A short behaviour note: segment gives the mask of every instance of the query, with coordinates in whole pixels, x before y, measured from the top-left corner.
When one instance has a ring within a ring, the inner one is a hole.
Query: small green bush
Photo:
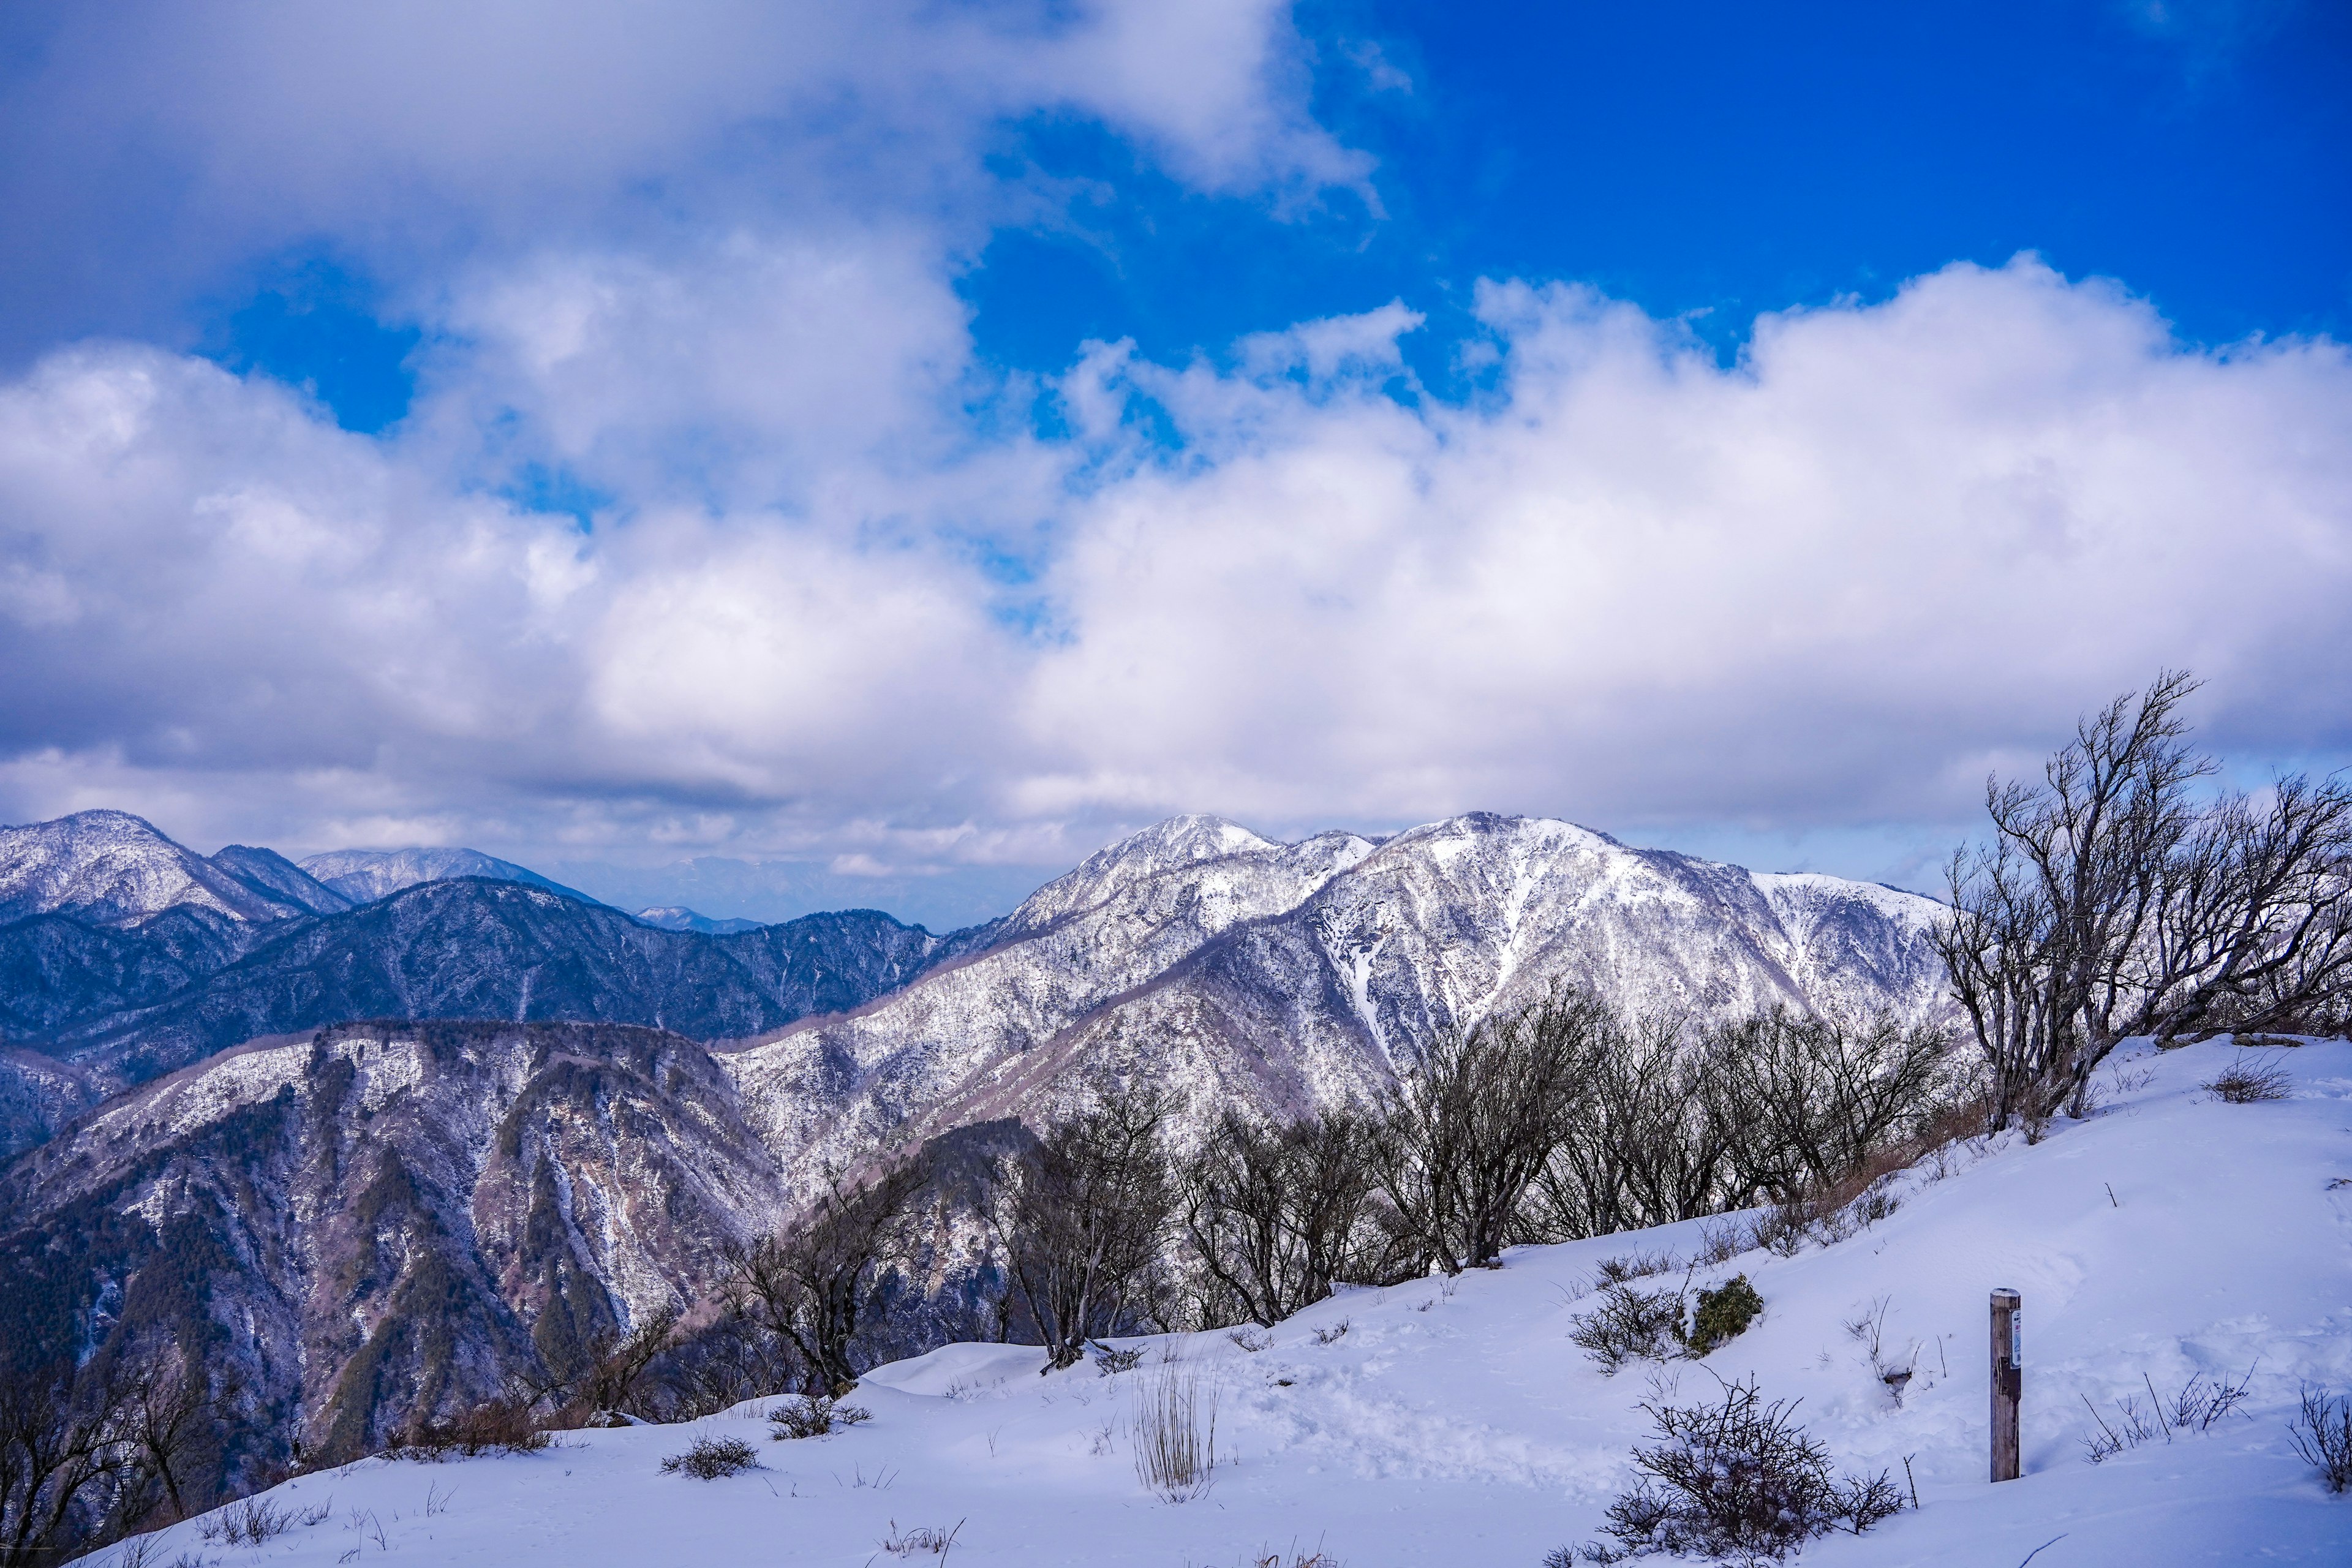
[[[1764,1302],[1742,1273],[1717,1289],[1699,1290],[1687,1342],[1688,1353],[1694,1358],[1702,1357],[1744,1331],[1762,1311]]]

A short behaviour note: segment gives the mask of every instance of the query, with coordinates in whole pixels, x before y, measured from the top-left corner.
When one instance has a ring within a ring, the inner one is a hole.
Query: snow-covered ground
[[[1205,1567],[1319,1548],[1348,1568],[1455,1563],[1533,1568],[1551,1547],[1592,1538],[1648,1425],[1634,1406],[1659,1377],[1692,1399],[1752,1372],[1768,1395],[1801,1397],[1800,1417],[1847,1469],[1912,1468],[1921,1503],[1862,1537],[1832,1537],[1807,1549],[1806,1563],[2015,1565],[2040,1546],[2034,1565],[2352,1563],[2352,1497],[2331,1498],[2290,1449],[2286,1424],[2303,1380],[2352,1385],[2352,1046],[2317,1043],[2279,1053],[2294,1081],[2289,1100],[2236,1106],[2200,1089],[2238,1051],[2214,1042],[2117,1063],[2103,1110],[2030,1147],[2013,1136],[1907,1173],[1898,1211],[1845,1240],[1785,1258],[1752,1251],[1699,1274],[1700,1284],[1745,1271],[1767,1302],[1762,1321],[1709,1358],[1603,1374],[1566,1336],[1601,1259],[1696,1247],[1697,1224],[1510,1254],[1502,1270],[1345,1294],[1274,1329],[1272,1347],[1251,1353],[1220,1332],[1149,1340],[1142,1369],[1106,1377],[1090,1365],[1041,1377],[1034,1349],[961,1344],[875,1371],[853,1397],[873,1420],[828,1438],[770,1442],[761,1403],[688,1426],[571,1434],[541,1454],[430,1465],[373,1459],[288,1483],[272,1500],[326,1515],[254,1548],[204,1543],[198,1520],[170,1531],[149,1563],[426,1563],[585,1567],[898,1563],[882,1542],[921,1527],[954,1532],[953,1564]],[[1138,1482],[1128,1425],[1132,1398],[1169,1361],[1217,1391],[1215,1484],[1190,1503],[1160,1502]],[[2158,1437],[2095,1467],[2084,1458],[2093,1405],[2176,1391],[2193,1373],[2235,1378],[2252,1369],[2251,1398],[2209,1433]],[[1994,1487],[1986,1480],[1988,1294],[2000,1285],[2024,1294],[2024,1478]],[[659,1462],[699,1436],[733,1435],[755,1443],[765,1468],[710,1483],[659,1473]],[[1884,1302],[1879,1358],[1916,1368],[1899,1408],[1848,1325]]]

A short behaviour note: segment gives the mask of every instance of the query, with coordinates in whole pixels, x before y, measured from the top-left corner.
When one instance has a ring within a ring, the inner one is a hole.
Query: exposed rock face
[[[343,849],[310,856],[299,863],[299,869],[353,903],[365,903],[425,882],[473,877],[518,882],[539,887],[582,902],[596,902],[585,895],[519,865],[467,847],[385,850]]]
[[[347,909],[351,902],[270,851],[233,846],[213,858],[198,855],[163,836],[144,820],[124,812],[86,811],[45,823],[0,828],[0,923],[56,911],[100,923],[133,921],[177,906],[194,906],[243,921],[269,921]]]
[[[775,1223],[782,1185],[774,1163],[739,1117],[733,1086],[698,1046],[674,1034],[614,1025],[346,1025],[292,1041],[256,1045],[134,1090],[0,1174],[0,1340],[14,1356],[97,1341],[116,1326],[164,1326],[217,1369],[236,1372],[256,1423],[328,1458],[368,1452],[411,1405],[450,1406],[497,1393],[507,1373],[563,1357],[579,1339],[700,1292],[716,1274],[720,1247]]]
[[[1279,846],[1213,819],[1181,817],[1104,851],[1026,900],[995,932],[992,945],[848,1016],[808,1019],[721,1058],[743,1089],[748,1115],[788,1168],[800,1173],[893,1139],[929,1134],[967,1120],[1031,1112],[1066,1100],[1094,1073],[1160,1081],[1181,1091],[1194,1133],[1217,1106],[1234,1097],[1265,1111],[1290,1113],[1371,1092],[1437,1028],[1469,1025],[1564,982],[1585,986],[1633,1010],[1727,1018],[1777,1003],[1854,1016],[1884,1010],[1917,1019],[1941,1008],[1941,971],[1928,937],[1939,906],[1918,896],[1822,876],[1772,877],[1661,851],[1639,851],[1569,823],[1479,815],[1419,827],[1379,844],[1341,833]]]

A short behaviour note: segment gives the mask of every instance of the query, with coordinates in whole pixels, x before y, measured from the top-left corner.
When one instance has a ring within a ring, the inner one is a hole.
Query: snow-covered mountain
[[[1723,1381],[1751,1378],[1849,1473],[1887,1473],[1909,1506],[1862,1535],[1832,1534],[1804,1548],[1807,1568],[2135,1568],[2153,1564],[2342,1564],[2352,1551],[2352,1510],[2293,1449],[2288,1428],[2303,1385],[2352,1389],[2352,1199],[2346,1138],[2352,1046],[2332,1041],[2282,1052],[2293,1093],[2280,1102],[2229,1105],[2200,1089],[2237,1050],[2225,1040],[2117,1063],[2102,1111],[2028,1145],[2019,1135],[1950,1147],[1879,1190],[1895,1212],[1788,1256],[1750,1249],[1695,1268],[1694,1288],[1745,1274],[1764,1302],[1759,1321],[1701,1361],[1649,1362],[1611,1378],[1568,1337],[1606,1259],[1666,1258],[1666,1274],[1635,1283],[1672,1290],[1718,1220],[1508,1252],[1496,1271],[1342,1293],[1277,1326],[1255,1352],[1218,1332],[1130,1341],[1143,1364],[1108,1377],[1090,1364],[1040,1377],[1041,1352],[1024,1346],[961,1342],[872,1371],[854,1395],[872,1419],[824,1438],[771,1442],[766,1399],[692,1424],[568,1433],[549,1451],[424,1467],[375,1460],[299,1478],[268,1495],[286,1533],[226,1558],[317,1568],[392,1553],[460,1568],[727,1563],[775,1557],[815,1564],[937,1560],[907,1543],[951,1537],[956,1568],[1131,1568],[1318,1560],[1359,1568],[1538,1564],[1550,1550],[1598,1537],[1607,1504],[1633,1480],[1631,1450],[1657,1437],[1641,1405],[1717,1403]],[[1181,1504],[1157,1498],[1137,1475],[1145,1405],[1171,1377],[1215,1418],[1208,1493]],[[1992,1288],[2021,1289],[2025,1311],[2022,1478],[1987,1480],[1987,1309]],[[708,1483],[663,1472],[662,1461],[703,1438],[748,1442],[761,1468]],[[2163,1426],[2150,1404],[2243,1380],[2244,1400],[2205,1429]],[[217,1556],[218,1516],[173,1526],[147,1560]],[[2095,1465],[2084,1447],[2104,1421],[2139,1437]],[[356,1341],[377,1325],[333,1321],[323,1331]]]
[[[747,1115],[791,1170],[846,1159],[895,1136],[924,1135],[983,1117],[1029,1113],[1071,1097],[1091,1075],[1144,1079],[1173,1087],[1192,1108],[1191,1131],[1230,1100],[1287,1114],[1370,1092],[1438,1027],[1467,1026],[1564,983],[1585,986],[1637,1012],[1733,1017],[1775,1003],[1854,1016],[1882,1011],[1921,1019],[1946,1006],[1930,933],[1940,906],[1923,897],[1822,876],[1764,876],[1668,852],[1635,849],[1567,822],[1474,814],[1374,840],[1339,832],[1280,845],[1214,818],[1176,817],[1102,851],[1028,899],[973,952],[846,1016],[804,1020],[722,1058],[743,1089]]]
[[[539,887],[587,904],[598,901],[517,864],[468,848],[412,847],[394,850],[342,849],[310,856],[299,862],[300,869],[354,903],[365,903],[425,882],[470,877],[511,881]]]
[[[642,923],[669,931],[692,931],[706,934],[725,935],[757,930],[765,922],[740,918],[713,919],[684,906],[659,906],[637,910],[634,918]]]
[[[270,850],[234,845],[207,858],[169,839],[142,818],[121,811],[92,810],[37,824],[0,827],[0,924],[53,911],[100,923],[128,923],[181,906],[207,910],[240,921],[269,921],[340,911],[352,902]]]
[[[476,1018],[625,1023],[667,1028],[701,1039],[751,1034],[814,1013],[844,1012],[906,983],[940,951],[941,939],[872,910],[826,914],[724,936],[654,929],[614,910],[510,880],[469,878],[424,883],[335,916],[264,927],[265,940],[232,961],[195,973],[159,996],[151,982],[142,994],[123,982],[124,1005],[54,1022],[31,1039],[51,1055],[76,1062],[106,1089],[128,1088],[257,1037],[293,1034],[350,1020]],[[0,928],[0,960],[28,933],[26,925]],[[99,958],[129,959],[71,949],[91,970]],[[159,921],[185,921],[203,911],[173,910]],[[145,936],[143,929],[119,934],[125,944]],[[143,953],[162,979],[173,972]]]

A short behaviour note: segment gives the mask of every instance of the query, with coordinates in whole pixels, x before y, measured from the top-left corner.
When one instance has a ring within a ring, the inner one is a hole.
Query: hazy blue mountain
[[[758,929],[765,922],[744,919],[714,920],[680,905],[644,909],[637,911],[635,918],[643,923],[665,930],[698,931],[707,934],[731,934]]]
[[[780,921],[812,912],[849,908],[878,908],[937,931],[966,928],[1003,916],[1057,870],[1055,867],[1008,866],[958,867],[931,872],[870,875],[836,871],[829,863],[702,857],[652,868],[571,859],[551,864],[553,873],[614,907],[635,910],[678,907],[763,922]]]
[[[424,883],[336,917],[302,921],[158,1004],[80,1021],[48,1042],[53,1053],[89,1064],[108,1083],[133,1085],[247,1040],[367,1018],[570,1020],[637,1024],[707,1039],[752,1035],[812,1014],[852,1009],[914,978],[940,945],[940,939],[874,910],[830,913],[720,937],[652,928],[620,911],[529,885],[484,877]]]
[[[469,877],[485,878],[532,885],[586,903],[599,900],[521,866],[467,848],[413,847],[394,850],[343,849],[310,856],[299,862],[302,870],[355,903],[366,903],[424,882]]]

